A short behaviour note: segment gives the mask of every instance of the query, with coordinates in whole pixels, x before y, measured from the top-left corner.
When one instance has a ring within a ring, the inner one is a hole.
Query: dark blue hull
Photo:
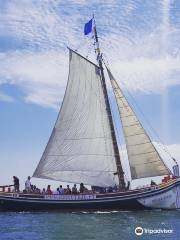
[[[3,197],[5,198],[0,197],[0,210],[3,211],[50,211],[54,210],[59,211],[92,211],[103,210],[101,211],[110,210],[118,210],[122,209],[126,210],[145,209],[147,209],[145,207],[138,202],[135,198],[133,199],[126,200],[120,199],[112,199],[94,200],[72,201],[53,201],[55,200],[48,201],[43,199],[39,199],[35,200],[31,198],[26,198],[22,199],[18,198],[11,198]]]

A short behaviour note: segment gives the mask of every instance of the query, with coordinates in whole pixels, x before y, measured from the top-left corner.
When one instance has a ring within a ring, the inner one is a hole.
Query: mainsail
[[[108,118],[100,74],[99,67],[70,49],[69,58],[69,77],[64,99],[61,108],[60,112],[50,138],[42,157],[33,175],[35,177],[78,183],[82,182],[86,184],[101,186],[112,186],[118,183],[117,175],[114,174],[117,170],[115,159],[115,155],[113,147],[113,143]]]
[[[142,126],[134,112],[130,106],[123,93],[119,87],[118,84],[109,69],[107,68],[108,73],[117,102],[118,108],[120,115],[125,141],[126,142],[128,158],[130,166],[131,174],[132,179],[135,179],[149,177],[165,175],[170,173],[169,169],[165,165],[163,161],[152,143],[148,135],[145,130]]]

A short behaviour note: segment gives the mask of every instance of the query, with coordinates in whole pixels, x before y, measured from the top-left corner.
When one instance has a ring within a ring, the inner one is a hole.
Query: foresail
[[[128,158],[130,166],[131,174],[132,179],[135,179],[148,177],[159,176],[169,174],[169,171],[151,141],[148,135],[137,118],[137,117],[130,106],[123,93],[119,87],[117,83],[109,69],[107,69],[108,73],[117,102],[118,107],[122,124],[123,131],[126,144],[127,148]]]
[[[70,49],[69,66],[69,77],[64,99],[60,112],[48,143],[41,159],[33,176],[35,177],[52,179],[62,181],[87,184],[99,186],[112,186],[118,183],[117,175],[113,174],[117,171],[110,128],[106,108],[105,101],[100,78],[99,67],[92,63],[75,52]]]

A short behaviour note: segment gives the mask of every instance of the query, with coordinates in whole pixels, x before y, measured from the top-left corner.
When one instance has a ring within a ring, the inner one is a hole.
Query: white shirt
[[[27,179],[25,183],[25,187],[26,189],[30,189],[31,187],[31,183],[29,179]]]

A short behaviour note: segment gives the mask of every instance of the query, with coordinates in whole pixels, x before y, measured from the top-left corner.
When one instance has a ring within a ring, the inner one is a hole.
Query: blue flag
[[[90,20],[90,21],[85,24],[84,29],[84,34],[86,35],[90,33],[91,32],[92,32],[93,19]]]

